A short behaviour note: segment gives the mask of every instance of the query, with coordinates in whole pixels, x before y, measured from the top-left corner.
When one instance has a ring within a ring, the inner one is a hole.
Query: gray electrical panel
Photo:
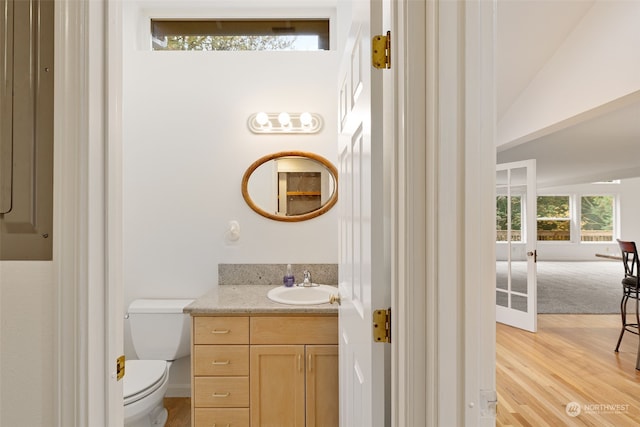
[[[54,34],[54,0],[0,0],[0,6],[4,13],[0,17],[0,224],[0,260],[52,260],[53,178]]]

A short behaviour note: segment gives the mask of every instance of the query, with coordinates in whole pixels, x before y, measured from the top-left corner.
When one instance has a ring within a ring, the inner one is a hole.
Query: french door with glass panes
[[[496,321],[533,332],[537,331],[537,292],[536,273],[537,243],[535,159],[524,161],[497,165],[496,174]]]

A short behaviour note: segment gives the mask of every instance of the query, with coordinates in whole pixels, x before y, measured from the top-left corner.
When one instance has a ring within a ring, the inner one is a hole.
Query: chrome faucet
[[[318,286],[317,284],[313,284],[312,281],[311,274],[308,270],[304,270],[303,275],[303,281],[301,285],[299,286],[307,287]]]

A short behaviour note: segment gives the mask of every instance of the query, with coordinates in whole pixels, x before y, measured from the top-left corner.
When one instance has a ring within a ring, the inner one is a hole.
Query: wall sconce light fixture
[[[322,128],[323,122],[322,118],[319,114],[306,112],[300,113],[290,113],[286,112],[274,113],[258,112],[250,116],[248,120],[248,126],[251,132],[258,134],[269,133],[288,133],[297,134],[301,133],[310,134],[319,132]]]

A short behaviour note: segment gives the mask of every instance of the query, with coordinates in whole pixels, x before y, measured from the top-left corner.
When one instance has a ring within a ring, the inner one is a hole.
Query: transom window
[[[329,50],[329,19],[319,19],[248,20],[227,19],[223,20],[187,20],[151,19],[152,50],[213,51],[259,51],[304,50]]]

